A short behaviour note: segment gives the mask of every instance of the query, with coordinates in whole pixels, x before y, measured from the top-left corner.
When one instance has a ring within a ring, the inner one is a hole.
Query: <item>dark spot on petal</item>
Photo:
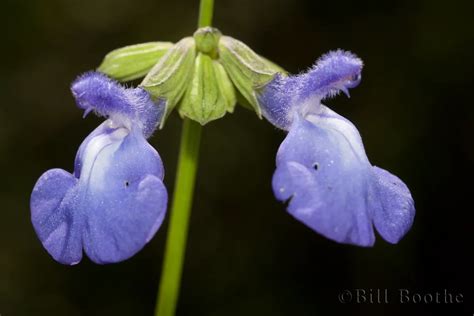
[[[129,186],[129,182],[127,181],[125,181],[125,186],[128,187]]]
[[[316,170],[320,169],[319,168],[319,164],[318,163],[314,163],[313,165],[313,169]]]

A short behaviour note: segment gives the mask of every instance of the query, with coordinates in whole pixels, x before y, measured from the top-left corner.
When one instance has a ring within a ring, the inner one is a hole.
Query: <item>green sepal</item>
[[[213,60],[214,70],[216,75],[216,79],[220,92],[221,92],[226,104],[226,108],[229,113],[233,113],[237,100],[235,90],[233,85],[224,67],[217,61]]]
[[[136,79],[145,76],[148,72],[173,45],[171,42],[149,42],[145,43],[127,46],[114,50],[107,54],[97,70],[119,81],[127,81]]]
[[[198,122],[202,125],[204,125],[211,121],[223,117],[228,112],[232,112],[236,103],[236,98],[234,89],[231,82],[226,73],[223,66],[206,54],[198,53],[195,60],[193,77],[179,106],[178,111],[182,117],[187,117]]]
[[[285,73],[279,66],[258,55],[242,42],[227,36],[221,36],[219,44],[219,60],[224,67],[233,83],[240,93],[252,107],[256,112],[259,117],[261,117],[261,110],[255,92],[273,79],[277,73]]]
[[[142,87],[150,93],[155,100],[160,100],[164,102],[165,112],[160,123],[160,128],[162,128],[167,117],[180,100],[188,85],[193,73],[194,63],[196,52],[194,39],[191,37],[186,37],[174,45],[149,72],[140,85]]]

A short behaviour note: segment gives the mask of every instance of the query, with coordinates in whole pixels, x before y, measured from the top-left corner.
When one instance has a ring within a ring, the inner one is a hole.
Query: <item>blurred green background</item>
[[[338,244],[327,240],[293,219],[273,197],[270,184],[276,151],[285,134],[243,108],[204,128],[200,167],[190,230],[178,315],[472,315],[474,278],[472,205],[473,121],[472,96],[474,24],[472,1],[417,1],[216,0],[214,25],[224,33],[244,41],[256,51],[295,73],[305,70],[323,53],[336,48],[351,50],[365,61],[362,84],[351,92],[351,99],[341,96],[325,103],[355,123],[361,132],[371,162],[395,173],[409,185],[416,203],[417,214],[413,228],[398,246],[389,245],[379,237],[374,248],[366,249]],[[82,119],[69,91],[69,84],[80,73],[96,67],[108,51],[129,44],[158,40],[175,41],[194,32],[197,19],[198,1],[122,0],[2,0],[0,19],[2,34],[0,57],[0,166],[3,176],[0,186],[0,315],[152,315],[161,268],[167,222],[142,252],[126,262],[105,266],[93,265],[87,259],[73,267],[63,266],[53,261],[43,249],[32,228],[29,217],[29,197],[35,181],[47,169],[58,167],[71,171],[76,150],[85,137],[102,120],[92,116]],[[386,289],[395,294],[400,287],[423,293],[447,290],[464,295],[464,304],[401,305],[394,302],[387,304],[340,304],[338,296],[344,289]],[[167,172],[165,183],[172,191],[181,123],[175,112],[162,131],[156,133],[150,140],[162,156]]]

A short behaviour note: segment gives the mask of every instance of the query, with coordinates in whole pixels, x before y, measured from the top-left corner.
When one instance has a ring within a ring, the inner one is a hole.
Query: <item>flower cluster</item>
[[[415,214],[414,203],[407,187],[400,179],[383,169],[371,165],[366,155],[359,132],[351,122],[323,105],[321,101],[342,92],[349,96],[349,89],[358,85],[361,79],[362,61],[353,54],[339,50],[326,54],[306,73],[290,77],[277,66],[257,55],[242,43],[209,30],[196,34],[197,46],[190,37],[174,45],[167,43],[150,43],[132,46],[109,54],[100,70],[115,78],[134,79],[150,71],[140,87],[127,89],[101,72],[92,72],[79,77],[72,85],[72,92],[80,109],[106,117],[105,121],[84,140],[77,153],[73,175],[61,169],[51,169],[40,177],[33,190],[31,198],[31,212],[33,225],[43,245],[54,259],[64,264],[75,264],[81,261],[83,250],[91,260],[101,264],[122,261],[134,255],[151,239],[162,223],[167,208],[167,191],[163,184],[164,169],[159,154],[146,140],[164,121],[172,108],[177,105],[181,114],[204,124],[231,111],[236,100],[235,88],[256,112],[277,127],[289,132],[278,151],[272,185],[276,199],[288,202],[288,212],[313,230],[337,242],[371,247],[375,241],[374,226],[383,238],[391,243],[397,243],[411,227]],[[147,62],[134,62],[130,56],[138,56]]]

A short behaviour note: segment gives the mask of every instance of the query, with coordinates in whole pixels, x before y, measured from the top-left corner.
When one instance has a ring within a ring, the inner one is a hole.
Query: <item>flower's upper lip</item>
[[[84,117],[93,110],[98,115],[112,118],[117,121],[128,122],[125,124],[129,129],[131,125],[135,125],[142,129],[144,135],[149,138],[159,122],[163,113],[162,105],[154,103],[149,94],[141,88],[126,89],[116,82],[103,74],[96,72],[90,72],[81,76],[73,82],[71,89],[79,108],[85,110]]]
[[[320,106],[320,101],[337,95],[339,92],[343,92],[350,98],[349,89],[355,87],[360,83],[363,64],[361,60],[351,53],[340,50],[330,52],[319,59],[317,63],[307,72],[296,76],[284,76],[278,75],[269,83],[264,87],[258,91],[258,97],[262,110],[263,115],[274,125],[288,131],[295,117],[295,111],[304,116],[308,112],[317,112],[316,108]],[[309,109],[305,108],[308,104],[314,109]]]

